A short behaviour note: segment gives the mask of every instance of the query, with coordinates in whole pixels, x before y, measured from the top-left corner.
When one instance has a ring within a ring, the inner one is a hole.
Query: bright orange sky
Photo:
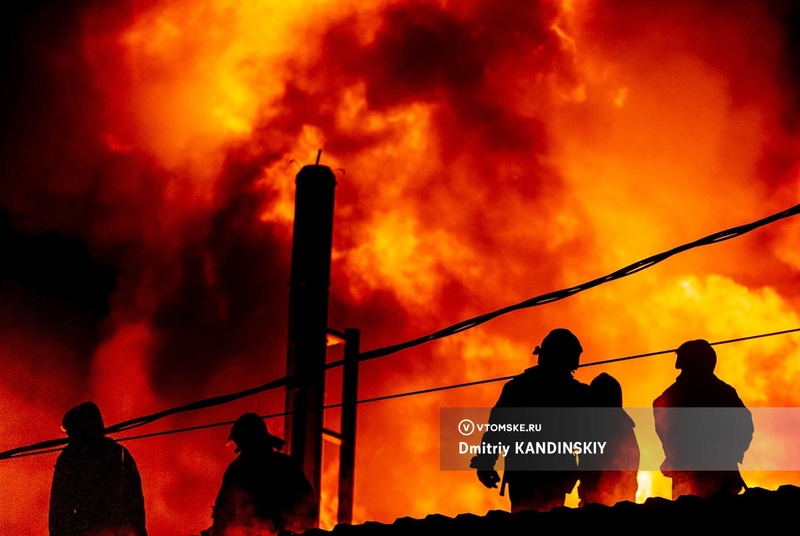
[[[680,1],[659,4],[624,1],[500,2],[479,1],[139,1],[22,7],[10,24],[6,65],[17,83],[4,90],[12,106],[3,157],[8,178],[0,188],[0,205],[17,255],[32,259],[36,271],[5,269],[0,279],[9,299],[0,303],[0,349],[4,364],[0,451],[60,436],[59,423],[66,409],[91,398],[110,424],[195,400],[264,384],[285,373],[288,282],[295,174],[318,154],[337,174],[330,317],[332,329],[359,328],[364,351],[398,343],[540,294],[580,284],[662,251],[793,206],[800,192],[798,126],[797,10],[741,0],[720,13],[713,2]],[[800,220],[792,217],[733,240],[683,253],[652,268],[554,303],[508,314],[464,333],[362,364],[358,397],[363,398],[514,374],[533,364],[531,351],[553,327],[570,327],[582,340],[585,362],[675,348],[689,338],[716,341],[800,327]],[[482,487],[472,473],[439,471],[439,408],[493,405],[502,384],[485,385],[359,406],[354,521],[508,509],[507,499]],[[210,524],[210,510],[224,469],[234,456],[224,428],[126,442],[141,468],[150,536],[196,533]],[[799,406],[800,336],[793,334],[718,347],[718,376],[735,386],[749,407]],[[0,462],[0,532],[24,536],[44,533],[54,453]],[[627,407],[648,407],[675,377],[674,354],[579,370],[576,377],[587,382],[604,370],[620,379]],[[185,414],[136,431],[142,433],[236,418],[243,411],[281,412],[284,395],[274,392],[206,411]],[[114,285],[97,290],[96,279],[85,274],[80,284],[69,275],[76,264],[110,269]],[[796,474],[748,473],[748,484],[770,488],[800,481]],[[669,494],[668,480],[642,473],[639,497]],[[323,526],[329,529],[335,507],[326,485]],[[330,376],[329,403],[339,402],[338,377]],[[101,307],[80,294],[85,287],[99,291]],[[274,419],[269,430],[282,436],[283,421]]]

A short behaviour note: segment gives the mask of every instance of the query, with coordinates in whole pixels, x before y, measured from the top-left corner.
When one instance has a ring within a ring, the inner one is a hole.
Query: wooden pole
[[[341,443],[339,457],[339,482],[338,523],[352,523],[356,429],[358,373],[359,369],[360,337],[360,330],[348,327],[345,331],[345,340],[343,374],[342,401]]]

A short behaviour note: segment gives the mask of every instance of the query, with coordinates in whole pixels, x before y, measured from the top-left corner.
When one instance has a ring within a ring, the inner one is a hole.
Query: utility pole
[[[354,485],[355,452],[357,409],[357,395],[360,343],[360,330],[353,328],[347,328],[345,332],[344,362],[342,395],[341,442],[339,454],[339,479],[338,502],[338,523],[352,524]]]

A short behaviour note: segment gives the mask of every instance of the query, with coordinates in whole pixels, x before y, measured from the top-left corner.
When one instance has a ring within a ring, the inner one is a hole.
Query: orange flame
[[[90,253],[87,263],[113,266],[117,281],[100,321],[73,304],[78,299],[36,286],[36,274],[3,272],[13,293],[0,310],[4,358],[2,449],[55,437],[64,411],[85,399],[96,399],[108,424],[194,400],[257,385],[284,374],[287,282],[296,171],[323,148],[323,163],[337,171],[330,320],[333,328],[359,327],[365,350],[396,343],[539,294],[577,284],[663,250],[794,205],[800,188],[800,146],[797,142],[797,66],[780,7],[742,1],[721,13],[714,2],[631,3],[614,1],[468,2],[342,1],[130,2],[66,13],[57,5],[19,14],[13,40],[27,66],[18,68],[16,135],[4,152],[10,179],[0,189],[0,205],[16,238],[52,233],[80,241]],[[516,374],[532,363],[531,350],[552,327],[569,327],[582,338],[584,362],[671,348],[692,337],[719,340],[797,327],[799,222],[790,219],[738,239],[686,253],[651,269],[552,304],[507,315],[464,333],[362,365],[360,398]],[[507,499],[481,487],[472,473],[439,470],[439,407],[494,405],[501,384],[490,384],[359,406],[354,522],[507,509]],[[142,471],[150,533],[155,536],[206,529],[222,473],[234,455],[225,448],[226,426],[178,435],[138,440],[127,444]],[[800,337],[789,335],[721,346],[717,371],[752,406],[798,406]],[[4,504],[10,505],[0,532],[24,536],[44,533],[53,454],[0,462]],[[627,407],[646,407],[675,378],[673,355],[578,369],[582,382],[605,370],[621,381]],[[234,420],[240,412],[280,413],[284,395],[276,391],[214,410],[171,418],[157,430]],[[336,524],[335,456],[326,458],[321,527]],[[670,495],[668,479],[643,470],[637,500]],[[769,487],[800,481],[797,474],[747,473],[748,485]],[[283,422],[272,418],[269,430],[281,435]],[[52,25],[64,15],[75,25]],[[337,394],[332,375],[329,399]]]

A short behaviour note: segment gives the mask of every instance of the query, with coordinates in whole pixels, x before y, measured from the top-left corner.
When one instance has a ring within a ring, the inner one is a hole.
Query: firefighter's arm
[[[480,482],[487,488],[496,488],[500,478],[498,473],[494,468],[496,457],[489,454],[475,455],[471,460],[470,467],[477,470],[477,475]]]
[[[497,471],[493,470],[489,471],[477,470],[477,475],[480,482],[487,488],[496,488],[501,479]]]
[[[497,488],[501,479],[498,473],[494,468],[498,455],[489,453],[476,455],[471,460],[470,467],[477,470],[477,476],[480,482],[486,487],[490,489]],[[510,396],[512,390],[509,387],[506,383],[497,402],[490,412],[489,419],[489,423],[493,424],[502,421],[501,414],[507,407],[511,401]],[[499,439],[499,434],[489,431],[482,436],[482,443],[495,444]]]

